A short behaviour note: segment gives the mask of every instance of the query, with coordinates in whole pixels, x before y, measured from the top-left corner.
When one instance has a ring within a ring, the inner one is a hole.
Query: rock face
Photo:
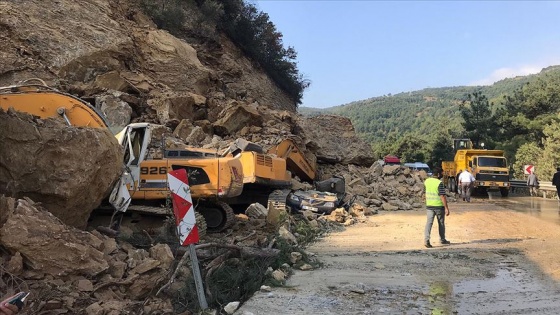
[[[315,153],[317,156],[317,160],[323,162],[331,164],[339,163],[344,164],[353,164],[368,167],[375,161],[371,147],[363,140],[357,137],[351,122],[348,118],[331,115],[321,115],[304,120],[303,127],[309,141],[307,145],[316,148]]]
[[[0,111],[0,190],[0,194],[17,197],[25,196],[41,202],[43,206],[67,224],[79,228],[84,228],[92,210],[99,205],[103,198],[107,196],[112,185],[120,174],[123,158],[121,150],[114,136],[107,129],[82,128],[70,127],[55,119],[41,120],[33,119],[30,115]]]
[[[0,3],[0,25],[4,36],[0,37],[0,86],[12,85],[20,80],[39,77],[50,85],[83,97],[94,97],[108,90],[123,92],[119,99],[129,102],[132,96],[141,99],[137,106],[132,106],[139,121],[153,120],[157,123],[164,123],[171,118],[198,120],[205,119],[209,111],[206,106],[214,107],[217,112],[232,100],[250,104],[257,101],[273,108],[295,111],[296,105],[266,74],[256,68],[228,38],[216,32],[210,35],[212,44],[205,45],[206,40],[180,39],[163,30],[159,29],[138,9],[136,1],[85,0],[79,3],[69,0],[46,3],[38,0],[31,0],[22,2],[12,1]],[[160,97],[163,93],[170,102],[161,104]],[[192,119],[190,110],[194,103],[196,119]],[[199,22],[192,28],[200,28]],[[213,117],[211,123],[218,118]],[[150,103],[156,104],[153,108]]]

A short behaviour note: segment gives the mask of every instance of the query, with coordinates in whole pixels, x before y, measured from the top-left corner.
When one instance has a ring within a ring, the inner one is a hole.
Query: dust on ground
[[[437,223],[432,229],[432,249],[423,248],[423,231],[425,223],[425,211],[385,212],[370,217],[367,222],[330,235],[309,248],[324,264],[323,268],[312,271],[296,271],[284,288],[274,288],[272,292],[258,292],[238,310],[236,314],[427,314],[560,314],[559,294],[560,264],[557,253],[560,243],[560,227],[557,223],[544,221],[532,215],[508,210],[485,200],[476,200],[471,203],[459,202],[450,205],[451,214],[447,219],[447,238],[453,244],[443,246],[438,244]]]

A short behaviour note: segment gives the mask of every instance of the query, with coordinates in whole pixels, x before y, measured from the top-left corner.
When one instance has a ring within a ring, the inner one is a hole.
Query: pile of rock
[[[424,187],[423,182],[428,177],[425,171],[413,171],[406,167],[399,165],[382,165],[378,162],[374,162],[369,168],[361,167],[354,165],[321,165],[321,170],[324,176],[328,176],[339,175],[345,177],[347,192],[351,195],[357,195],[357,201],[367,206],[371,211],[386,210],[386,211],[418,209],[424,207]]]
[[[125,242],[117,242],[112,238],[103,235],[95,231],[89,232],[67,226],[49,212],[28,199],[16,199],[0,196],[0,245],[7,250],[1,257],[4,268],[0,280],[13,279],[14,284],[2,282],[2,286],[31,292],[27,308],[36,312],[49,311],[54,314],[58,310],[75,314],[85,309],[86,314],[123,314],[121,310],[127,310],[128,314],[151,313],[155,308],[161,311],[173,312],[170,300],[165,295],[161,298],[152,295],[167,279],[169,271],[174,261],[174,257],[168,245],[158,244],[148,249],[139,249]]]

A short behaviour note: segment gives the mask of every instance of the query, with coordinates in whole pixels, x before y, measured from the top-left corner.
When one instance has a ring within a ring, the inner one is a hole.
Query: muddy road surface
[[[475,199],[472,203],[458,202],[450,204],[451,215],[446,219],[448,245],[438,245],[437,223],[432,229],[432,249],[423,248],[423,231],[425,223],[425,211],[385,212],[369,217],[369,221],[330,235],[307,249],[315,254],[325,266],[312,271],[296,271],[284,288],[274,288],[272,292],[258,292],[235,313],[256,315],[273,314],[560,314],[560,226],[558,222],[558,210],[556,201],[545,203],[534,201],[531,209],[531,197],[511,198]],[[535,215],[535,211],[546,212],[547,216]]]

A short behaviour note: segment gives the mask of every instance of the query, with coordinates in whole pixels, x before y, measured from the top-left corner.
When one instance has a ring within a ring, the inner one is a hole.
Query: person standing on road
[[[539,183],[538,179],[533,170],[529,175],[527,181],[527,186],[529,187],[530,195],[532,196],[536,196],[538,195],[537,190]]]
[[[449,216],[450,212],[448,207],[444,185],[441,179],[443,175],[441,168],[435,168],[432,176],[424,181],[425,189],[427,214],[427,220],[424,233],[424,245],[427,249],[433,247],[430,242],[430,237],[434,219],[437,218],[439,235],[441,244],[451,244],[445,237],[445,216]]]
[[[459,176],[458,181],[461,188],[463,201],[465,201],[470,202],[471,192],[473,184],[475,180],[474,176],[467,170],[469,169],[465,169]]]
[[[560,201],[560,167],[557,167],[557,172],[553,175],[552,182],[553,185],[556,186],[557,192],[557,194]]]

